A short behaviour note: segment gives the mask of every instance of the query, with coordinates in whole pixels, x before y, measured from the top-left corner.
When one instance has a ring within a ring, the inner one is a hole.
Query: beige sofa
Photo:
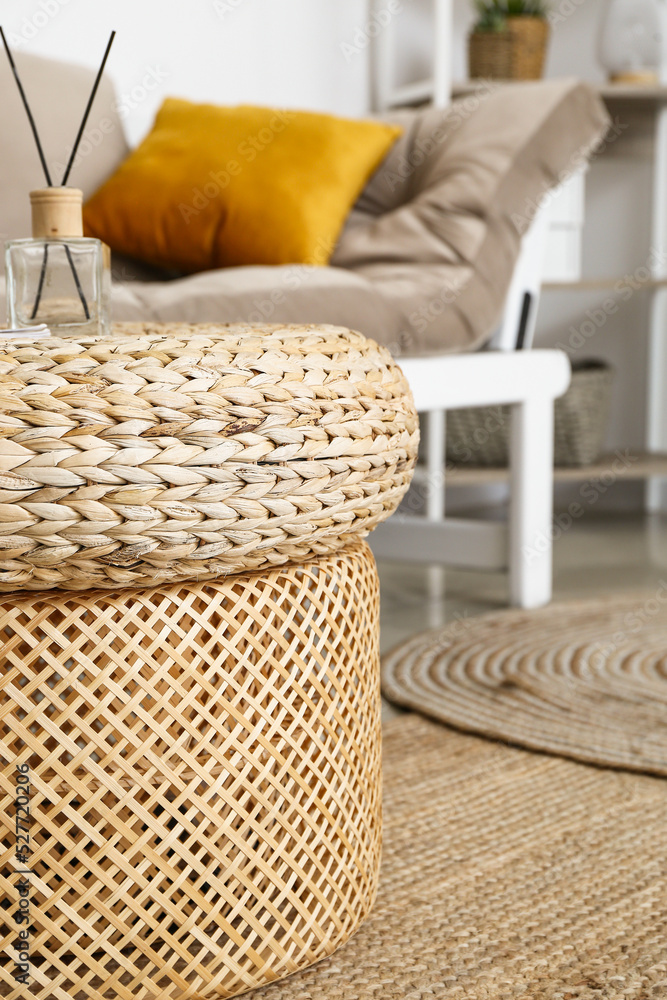
[[[471,350],[487,341],[499,321],[522,237],[543,195],[584,161],[608,125],[603,105],[587,85],[566,79],[500,88],[489,85],[446,111],[401,112],[394,116],[405,131],[362,194],[343,231],[329,267],[242,267],[181,277],[156,273],[127,260],[114,260],[113,312],[118,320],[326,322],[352,327],[388,345],[396,355]],[[21,54],[20,67],[55,180],[59,180],[93,76],[85,69]],[[28,190],[45,184],[28,124],[6,62],[0,64],[0,163],[0,239],[29,235]],[[128,149],[111,82],[107,78],[101,87],[71,180],[89,196],[126,156]]]

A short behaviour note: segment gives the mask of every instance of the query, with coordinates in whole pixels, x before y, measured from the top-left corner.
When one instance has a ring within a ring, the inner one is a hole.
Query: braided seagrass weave
[[[534,611],[505,611],[474,618],[408,639],[383,659],[383,692],[387,698],[461,729],[535,749],[598,764],[667,775],[667,590],[662,585],[657,592],[559,604]]]
[[[270,327],[170,324],[119,324],[111,338],[0,342],[0,591],[142,586],[189,579],[203,580],[335,551],[364,536],[397,507],[409,484],[416,455],[418,423],[407,383],[387,350],[351,331],[325,326]]]
[[[332,952],[349,937],[370,909],[376,892],[380,850],[379,593],[374,560],[365,542],[306,563],[199,584],[176,584],[118,592],[28,594],[0,600],[0,995],[17,1000],[140,1000],[229,997],[301,969]],[[29,764],[30,988],[14,981],[18,882],[14,815],[18,765]]]
[[[413,715],[394,720],[384,729],[384,842],[380,887],[375,908],[361,929],[336,956],[301,974],[253,993],[252,1000],[663,1000],[667,995],[667,868],[665,864],[665,832],[667,828],[667,785],[663,779],[596,768],[554,757],[541,756],[455,732]]]

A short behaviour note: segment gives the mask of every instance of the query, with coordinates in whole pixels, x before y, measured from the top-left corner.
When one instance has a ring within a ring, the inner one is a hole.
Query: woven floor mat
[[[332,957],[309,970],[251,994],[254,1000],[557,1000],[656,1000],[667,997],[667,782],[654,777],[600,769],[463,735],[411,714],[392,721],[385,729],[385,844],[379,894],[375,909],[354,938]]]
[[[537,750],[602,765],[667,775],[667,585],[653,593],[558,604],[536,611],[504,611],[455,622],[442,629],[415,636],[388,654],[383,661],[383,693],[390,701],[423,713],[456,728]]]

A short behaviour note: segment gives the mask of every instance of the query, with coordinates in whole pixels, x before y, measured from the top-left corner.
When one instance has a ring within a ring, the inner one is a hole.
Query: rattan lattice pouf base
[[[229,997],[299,970],[334,951],[359,926],[375,897],[380,845],[378,582],[372,555],[363,542],[343,551],[295,566],[204,583],[119,592],[25,594],[0,600],[0,801],[2,929],[0,976],[3,997],[55,1000]],[[30,986],[16,982],[16,914],[20,905],[15,814],[17,788],[30,802],[29,838]]]

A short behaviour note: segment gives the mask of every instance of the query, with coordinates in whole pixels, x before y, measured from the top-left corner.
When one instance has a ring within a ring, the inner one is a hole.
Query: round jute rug
[[[453,727],[537,750],[601,765],[667,775],[667,584],[653,593],[555,605],[536,611],[506,611],[458,621],[442,629],[415,636],[389,653],[383,660],[383,693],[391,702],[414,709]]]

